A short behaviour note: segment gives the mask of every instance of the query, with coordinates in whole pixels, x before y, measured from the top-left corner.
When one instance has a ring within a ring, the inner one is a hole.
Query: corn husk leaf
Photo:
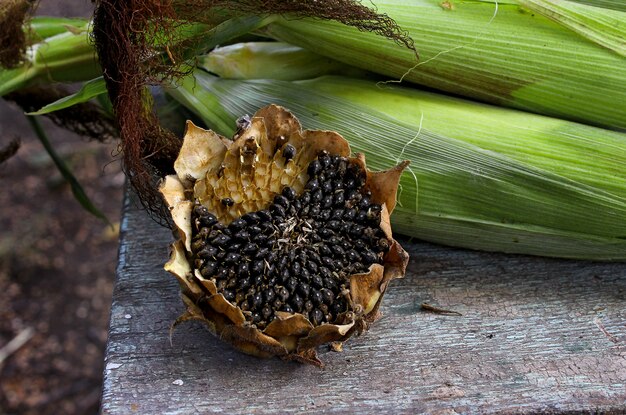
[[[531,11],[512,1],[479,0],[475,1],[405,0],[381,0],[376,2],[377,10],[390,16],[411,35],[420,54],[420,62],[416,63],[413,52],[375,34],[362,32],[334,22],[309,19],[279,19],[268,26],[266,33],[278,39],[307,48],[321,54],[389,77],[415,83],[496,104],[617,129],[626,129],[626,58],[575,33],[569,28]],[[621,12],[594,7],[595,22],[602,14],[608,21]]]
[[[33,16],[29,21],[29,26],[27,30],[27,34],[34,34],[36,39],[40,41],[46,38],[70,31],[81,30],[87,26],[89,22],[83,18],[73,18],[50,16]]]
[[[177,30],[178,36],[182,41],[182,45],[185,49],[183,56],[187,59],[195,59],[197,55],[205,53],[235,38],[243,36],[268,24],[271,19],[261,16],[239,16],[228,19],[224,19],[218,23],[214,27],[204,24],[194,23],[181,25]],[[193,39],[191,46],[185,44],[185,39]],[[175,46],[165,44],[163,46],[173,47]],[[180,62],[174,62],[176,65]]]
[[[198,58],[196,65],[226,79],[267,79],[295,80],[313,78],[330,74],[338,74],[354,76],[364,75],[364,71],[303,49],[283,42],[250,42],[235,44],[216,48],[209,54]]]
[[[547,17],[559,23],[584,37],[621,55],[626,57],[626,13],[614,12],[609,12],[605,9],[559,0],[519,0],[522,5]]]
[[[616,10],[622,11],[626,11],[626,3],[621,0],[571,0],[571,1],[582,4],[586,4],[592,6],[599,7]]]
[[[626,194],[626,174],[620,174],[617,168],[611,170],[597,169],[598,165],[619,166],[626,156],[622,135],[609,131],[584,127],[577,124],[547,117],[529,116],[523,112],[507,110],[411,88],[398,87],[393,85],[380,86],[369,82],[341,77],[326,77],[315,80],[309,80],[302,83],[320,92],[349,100],[413,125],[420,125],[429,130],[468,142],[544,169],[555,170],[558,166],[558,175],[620,195]],[[281,66],[285,60],[294,60],[299,57],[309,61],[305,55],[318,56],[314,53],[292,48],[292,53],[273,54],[265,48],[265,44],[257,44],[246,57],[250,67],[251,79],[259,78],[261,73],[253,70],[259,66],[253,64],[259,54],[263,56],[263,61],[271,61],[276,66]],[[225,66],[234,66],[241,57],[238,53],[221,53],[221,60]],[[294,70],[291,74],[292,79],[307,79],[307,73]],[[596,140],[581,140],[578,136],[578,129]],[[214,70],[207,59],[204,66],[210,73]]]
[[[40,41],[30,46],[27,52],[27,61],[19,67],[8,70],[0,70],[0,96],[31,85],[38,82],[78,82],[92,80],[102,73],[96,58],[96,52],[90,40],[89,22],[82,19],[60,19],[47,17],[35,19],[33,24],[24,30],[33,34],[32,39]],[[213,27],[205,24],[195,23],[180,24],[175,30],[175,38],[180,40],[181,44],[169,45],[169,37],[156,35],[151,46],[155,50],[146,52],[146,58],[153,58],[159,54],[166,60],[172,58],[165,48],[184,48],[183,59],[194,59],[198,54],[205,53],[219,45],[251,32],[267,24],[271,19],[261,16],[241,16],[229,19],[220,18]],[[58,105],[70,106],[84,101],[84,97],[91,94],[90,99],[102,94],[103,81],[95,81],[87,86],[74,97],[63,100],[46,109],[47,113],[62,108]],[[170,62],[177,65],[181,62]]]
[[[100,66],[97,62],[95,50],[89,41],[89,33],[84,26],[79,32],[67,31],[48,38],[31,46],[27,51],[27,62],[17,68],[6,70],[0,70],[0,97],[11,92],[31,85],[39,81],[48,82],[78,82],[93,79],[101,74]]]
[[[411,166],[400,181],[399,204],[391,220],[396,231],[430,241],[476,249],[574,258],[626,260],[626,195],[620,185],[610,190],[579,179],[588,171],[597,170],[596,180],[603,175],[614,176],[623,182],[622,166],[626,160],[624,135],[573,123],[476,104],[474,110],[460,120],[441,119],[428,129],[418,124],[398,120],[372,108],[322,90],[323,79],[310,84],[279,81],[237,81],[221,80],[197,70],[194,79],[171,91],[172,95],[212,126],[227,134],[231,134],[237,114],[250,113],[268,101],[290,108],[307,126],[337,130],[349,140],[353,150],[371,155],[367,163],[376,170],[405,158],[411,160]],[[561,174],[559,154],[573,147],[587,153],[590,148],[602,149],[606,144],[604,155],[590,163],[582,162],[578,176]],[[463,125],[477,113],[495,119],[503,111],[512,113],[501,126],[486,125],[480,129],[475,123],[465,130]],[[446,111],[421,109],[417,100],[414,107],[405,107],[403,113],[424,114],[424,120],[435,119]],[[489,146],[525,129],[533,132],[517,143],[501,144]],[[516,148],[526,148],[525,153],[537,153],[537,158],[511,157]],[[486,128],[494,130],[487,139],[475,141]],[[542,140],[544,134],[561,139],[556,141]],[[387,105],[382,92],[377,98],[382,106]],[[437,131],[445,123],[452,123],[454,127]],[[464,141],[467,135],[475,138],[474,142]],[[545,163],[536,162],[544,157]]]

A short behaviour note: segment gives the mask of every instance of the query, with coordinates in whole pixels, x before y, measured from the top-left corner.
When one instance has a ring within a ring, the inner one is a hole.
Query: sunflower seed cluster
[[[212,279],[225,298],[242,309],[247,319],[261,329],[273,320],[275,311],[295,312],[303,314],[314,325],[336,321],[339,316],[349,310],[349,275],[366,272],[372,263],[382,263],[382,257],[389,249],[389,242],[380,228],[381,205],[372,203],[370,192],[365,189],[365,173],[361,167],[345,158],[321,152],[308,166],[309,180],[300,196],[291,187],[285,187],[266,210],[248,213],[225,226],[201,204],[195,204],[192,214],[194,236],[192,241],[193,263],[204,278]],[[287,143],[282,151],[286,158],[294,157],[296,149]]]

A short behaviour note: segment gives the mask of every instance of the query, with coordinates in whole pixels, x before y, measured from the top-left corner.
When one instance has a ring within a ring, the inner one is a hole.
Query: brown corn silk
[[[250,14],[262,15],[279,14],[295,17],[313,17],[329,20],[335,20],[363,31],[370,31],[389,38],[415,51],[412,40],[392,19],[365,6],[356,0],[321,0],[313,2],[306,2],[291,0],[271,0],[260,2],[252,0],[197,0],[191,1],[151,0],[96,0],[96,11],[94,17],[93,36],[109,94],[119,126],[125,171],[144,206],[150,212],[165,222],[168,216],[156,187],[156,179],[172,172],[172,164],[182,143],[173,133],[159,126],[158,120],[152,109],[152,103],[145,88],[147,84],[182,75],[176,65],[185,51],[180,45],[193,45],[193,39],[181,39],[181,33],[176,29],[189,22],[214,24],[219,13],[226,13],[230,16]]]
[[[175,164],[176,175],[167,175],[160,188],[170,210],[179,238],[172,246],[171,258],[164,268],[178,278],[187,312],[176,321],[197,320],[204,322],[214,334],[243,352],[262,357],[275,356],[320,365],[315,349],[322,344],[345,341],[352,335],[362,333],[379,315],[379,307],[389,282],[404,275],[409,256],[393,238],[388,217],[396,205],[396,193],[401,173],[408,163],[404,162],[388,171],[374,172],[367,170],[364,156],[360,154],[348,159],[366,172],[365,188],[372,192],[372,202],[382,205],[380,227],[390,243],[390,249],[383,258],[383,264],[372,264],[367,272],[350,276],[350,311],[340,314],[333,324],[323,324],[315,327],[303,314],[276,311],[276,318],[263,330],[248,322],[239,308],[225,299],[212,280],[204,278],[190,263],[192,230],[191,215],[194,201],[199,200],[224,224],[246,213],[266,208],[283,187],[290,186],[300,194],[308,180],[307,166],[323,149],[330,154],[350,157],[350,145],[337,132],[303,130],[298,120],[284,108],[271,105],[258,111],[252,118],[249,127],[239,132],[232,142],[211,131],[202,130],[189,122],[183,146]],[[285,162],[280,150],[285,143],[296,147],[296,157]],[[223,196],[238,201],[232,206],[225,206],[218,202]]]
[[[23,25],[31,12],[33,7],[32,2],[25,0],[3,0],[0,4],[0,67],[11,68],[17,66],[23,62],[26,49],[26,36],[23,29]]]

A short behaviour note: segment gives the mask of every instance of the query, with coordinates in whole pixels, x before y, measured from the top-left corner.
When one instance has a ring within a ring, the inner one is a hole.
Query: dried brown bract
[[[240,119],[238,132],[232,141],[188,123],[183,145],[174,166],[177,174],[166,177],[160,188],[170,210],[179,238],[172,246],[172,255],[165,268],[179,279],[187,311],[178,321],[193,319],[205,322],[213,333],[246,353],[264,357],[275,356],[321,365],[315,350],[321,344],[346,341],[352,334],[363,332],[378,316],[378,309],[389,281],[404,276],[408,255],[392,237],[389,216],[395,205],[399,179],[407,161],[385,172],[369,172],[362,154],[351,157],[348,142],[335,132],[302,130],[299,121],[284,108],[271,105],[260,110],[250,119]]]

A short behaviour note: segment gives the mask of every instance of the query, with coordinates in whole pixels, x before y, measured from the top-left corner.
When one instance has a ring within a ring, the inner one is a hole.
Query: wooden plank
[[[626,413],[626,265],[554,260],[446,248],[425,243],[403,241],[412,258],[405,279],[393,282],[382,308],[383,318],[367,333],[346,343],[343,353],[322,351],[322,360],[328,365],[323,369],[277,360],[263,360],[240,354],[219,341],[198,323],[188,323],[176,329],[170,346],[169,325],[183,310],[175,280],[162,270],[171,236],[168,230],[160,227],[127,200],[123,217],[117,282],[114,294],[107,352],[102,408],[103,414],[152,413],[283,413],[294,412],[365,413],[522,413],[580,411]],[[420,306],[424,302],[460,312],[463,316],[446,316],[423,311]]]

